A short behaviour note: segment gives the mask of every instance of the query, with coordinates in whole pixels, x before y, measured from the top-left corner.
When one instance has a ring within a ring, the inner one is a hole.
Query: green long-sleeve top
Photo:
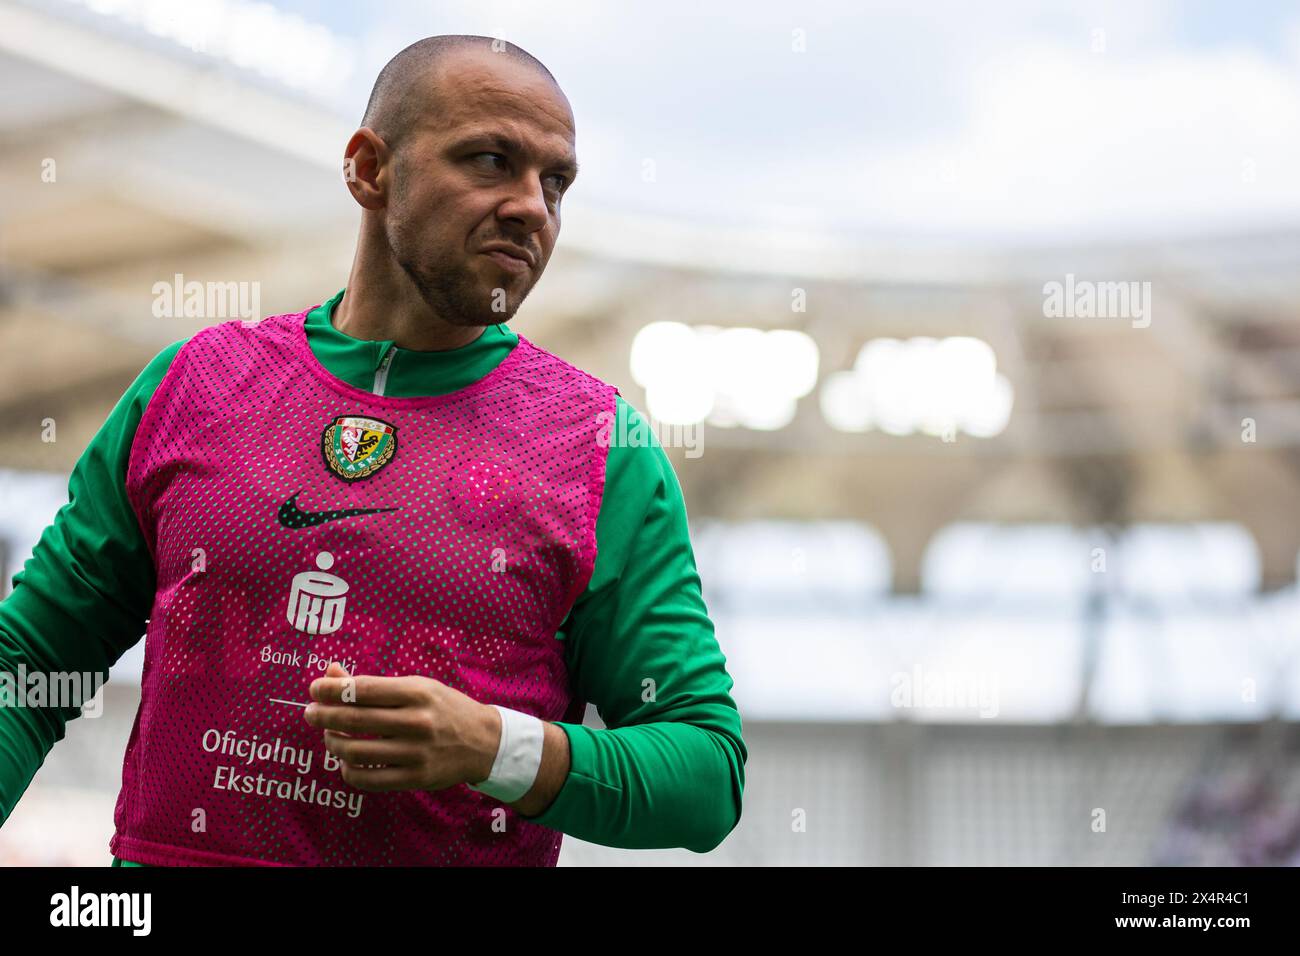
[[[646,442],[610,442],[605,487],[596,525],[597,553],[592,577],[559,630],[574,693],[595,705],[607,729],[559,722],[570,743],[571,767],[552,805],[532,821],[590,842],[625,848],[684,847],[701,853],[716,847],[740,820],[746,753],[730,677],[702,596],[681,489],[666,454],[636,411],[618,396],[614,434],[652,436]],[[143,535],[126,497],[125,480],[130,449],[141,415],[185,339],[162,349],[132,384],[79,459],[69,479],[69,499],[43,534],[0,608],[0,671],[80,672],[101,674],[142,637],[152,605],[157,576]],[[438,353],[398,349],[393,342],[356,339],[332,327],[332,313],[342,291],[307,315],[309,347],[330,373],[357,387],[399,397],[448,394],[481,379],[507,356],[519,339],[505,324],[490,327],[471,345]],[[77,708],[0,707],[0,825],[8,816]]]

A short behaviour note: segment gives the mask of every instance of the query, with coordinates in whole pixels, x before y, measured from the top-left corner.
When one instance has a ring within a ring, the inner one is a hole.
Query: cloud
[[[1032,43],[984,63],[972,77],[964,126],[928,143],[861,153],[863,188],[859,207],[865,221],[937,229],[1131,233],[1278,218],[1300,214],[1300,181],[1292,172],[1300,161],[1300,87],[1296,62],[1280,62],[1250,51],[1175,53],[1122,60],[1052,44]]]
[[[840,3],[715,5],[669,0],[650,6],[577,1],[565,4],[455,2],[442,4],[396,3],[363,40],[356,109],[359,114],[372,73],[404,43],[434,32],[472,32],[505,36],[542,58],[560,79],[575,107],[584,177],[568,200],[570,211],[585,204],[692,219],[890,235],[1045,237],[1152,233],[1292,222],[1300,212],[1300,125],[1300,25],[1277,25],[1256,11],[1254,24],[1234,10],[1231,32],[1205,13],[1192,30],[1187,12],[1163,3],[1063,3],[1045,12],[1027,1],[990,5],[877,3],[866,7]],[[791,50],[792,30],[806,30],[807,52]],[[1095,52],[1096,30],[1104,31],[1104,51]]]

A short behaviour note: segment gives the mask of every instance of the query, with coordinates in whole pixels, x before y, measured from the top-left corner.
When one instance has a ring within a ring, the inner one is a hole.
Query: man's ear
[[[363,208],[372,210],[385,208],[391,169],[392,154],[383,140],[370,128],[362,127],[353,134],[346,145],[343,167],[344,180],[354,198]]]

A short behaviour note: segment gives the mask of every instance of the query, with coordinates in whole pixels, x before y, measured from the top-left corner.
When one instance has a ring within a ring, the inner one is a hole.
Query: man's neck
[[[397,347],[414,351],[430,352],[445,351],[461,348],[478,340],[486,330],[486,326],[455,326],[434,316],[422,299],[415,302],[402,298],[368,295],[364,283],[358,285],[354,274],[333,312],[331,323],[335,329],[353,338],[372,341],[393,341]]]

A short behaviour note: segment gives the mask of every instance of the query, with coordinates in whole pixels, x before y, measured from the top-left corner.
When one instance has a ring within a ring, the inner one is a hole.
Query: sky
[[[277,0],[276,7],[336,33],[354,51],[353,63],[324,96],[330,108],[358,121],[375,75],[391,55],[421,36],[458,31],[499,37],[524,47],[548,65],[574,105],[582,176],[565,202],[693,221],[884,238],[1066,243],[1089,238],[1181,237],[1288,228],[1300,218],[1300,4],[1238,2],[876,2],[638,2],[483,0],[342,2]]]

